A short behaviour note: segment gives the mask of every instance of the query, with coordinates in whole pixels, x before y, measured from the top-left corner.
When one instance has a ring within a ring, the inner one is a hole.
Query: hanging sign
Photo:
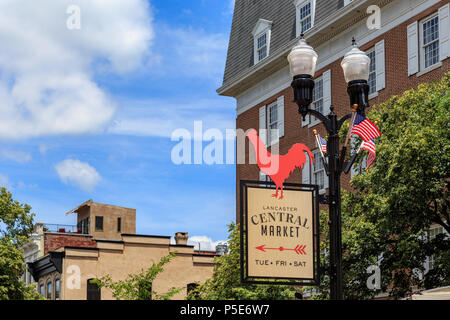
[[[306,185],[285,183],[284,196],[281,200],[274,196],[274,186],[273,182],[257,181],[241,181],[241,279],[243,283],[298,284],[317,285],[319,281],[318,272],[319,261],[318,214],[318,187],[314,185]]]

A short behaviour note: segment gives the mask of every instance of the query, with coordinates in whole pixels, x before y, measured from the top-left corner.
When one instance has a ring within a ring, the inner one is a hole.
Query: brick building
[[[113,299],[112,292],[105,288],[100,289],[95,285],[90,283],[90,279],[99,278],[108,274],[114,281],[123,279],[130,275],[150,267],[153,262],[158,263],[160,258],[176,251],[176,257],[164,267],[164,271],[152,284],[152,289],[161,294],[167,292],[173,287],[186,289],[173,298],[178,299],[184,298],[188,290],[212,276],[216,252],[196,251],[192,245],[188,245],[188,232],[179,232],[175,234],[175,243],[171,243],[171,236],[136,234],[136,210],[112,205],[97,203],[89,200],[69,212],[77,214],[77,226],[72,226],[37,223],[31,241],[24,248],[24,254],[28,268],[24,276],[24,281],[37,284],[38,290],[46,299],[81,300]]]
[[[267,129],[268,135],[263,137],[268,146],[279,143],[279,154],[285,154],[294,143],[303,142],[317,155],[318,151],[314,141],[313,129],[317,129],[321,136],[326,136],[325,128],[315,119],[302,120],[293,101],[293,92],[290,86],[292,79],[288,65],[287,56],[302,32],[309,45],[313,47],[319,56],[316,70],[313,108],[327,115],[332,104],[339,117],[350,112],[349,100],[341,64],[344,54],[351,49],[351,40],[354,36],[359,48],[367,53],[371,60],[369,83],[370,87],[370,106],[380,103],[421,83],[441,79],[450,68],[450,42],[449,1],[431,0],[295,0],[259,1],[236,0],[223,83],[217,92],[222,95],[236,98],[236,128],[246,130],[251,128]],[[321,162],[317,161],[315,166],[306,165],[303,171],[296,170],[287,181],[319,184],[322,194],[327,192],[328,180]],[[247,179],[254,180],[267,180],[255,164],[236,164],[236,216],[239,221],[239,181]],[[381,28],[369,29],[367,10],[372,4],[380,8]],[[340,179],[342,187],[348,189],[350,177],[357,172],[353,171]],[[279,130],[279,136],[272,137],[270,128]],[[245,151],[248,160],[248,144]]]

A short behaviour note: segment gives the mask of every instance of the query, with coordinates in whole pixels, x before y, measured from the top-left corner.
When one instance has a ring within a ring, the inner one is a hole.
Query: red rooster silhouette
[[[258,166],[262,172],[269,176],[276,185],[276,193],[271,196],[278,197],[278,190],[281,189],[281,194],[279,199],[283,199],[283,184],[284,182],[296,168],[303,169],[306,162],[306,157],[304,152],[308,152],[310,159],[310,163],[313,164],[315,160],[311,151],[304,144],[300,143],[294,144],[290,149],[286,155],[273,155],[269,153],[266,147],[257,134],[256,129],[252,129],[246,134],[256,153],[257,162]]]

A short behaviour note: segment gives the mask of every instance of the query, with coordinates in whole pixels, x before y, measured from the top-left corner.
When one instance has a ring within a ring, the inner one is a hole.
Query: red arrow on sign
[[[262,245],[255,248],[261,251],[266,252],[266,250],[270,250],[289,251],[293,251],[297,253],[297,254],[306,255],[305,249],[306,247],[306,245],[298,245],[293,249],[288,249],[281,246],[277,248],[268,248],[264,246],[266,245]]]

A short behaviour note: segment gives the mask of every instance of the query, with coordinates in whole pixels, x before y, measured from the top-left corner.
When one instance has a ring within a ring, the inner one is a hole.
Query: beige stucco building
[[[130,274],[139,273],[142,269],[146,269],[171,252],[176,252],[175,258],[165,266],[163,273],[159,274],[152,284],[152,291],[160,294],[167,293],[172,287],[184,289],[173,298],[182,299],[186,296],[188,288],[194,287],[196,283],[201,283],[212,276],[214,264],[214,254],[201,254],[194,250],[194,246],[187,245],[188,234],[184,232],[175,233],[176,244],[171,244],[171,236],[145,235],[139,235],[135,233],[136,223],[136,211],[132,209],[97,203],[89,201],[71,211],[77,213],[78,228],[76,233],[52,234],[46,247],[56,248],[34,262],[29,264],[29,269],[38,285],[38,290],[46,297],[50,299],[78,300],[95,299],[113,299],[112,292],[106,288],[99,289],[88,280],[108,275],[114,280],[124,279]],[[87,238],[88,242],[80,242],[79,238]]]

